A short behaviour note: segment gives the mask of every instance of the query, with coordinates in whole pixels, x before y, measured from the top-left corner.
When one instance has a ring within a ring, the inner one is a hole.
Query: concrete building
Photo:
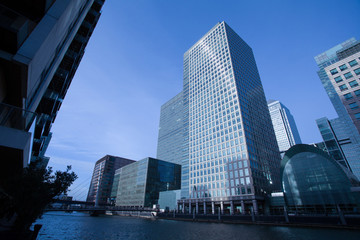
[[[275,133],[280,152],[282,153],[284,152],[296,144],[300,144],[301,142],[300,136],[296,126],[295,121],[292,115],[287,107],[286,107],[280,102],[276,100],[268,100],[268,106],[271,118]]]
[[[95,205],[99,205],[104,204],[111,203],[112,189],[114,179],[114,175],[116,170],[127,165],[135,162],[134,160],[130,160],[125,158],[107,155],[102,158],[96,162],[93,173],[89,189],[88,195],[86,201],[95,203]]]
[[[359,111],[356,106],[358,103],[358,96],[356,96],[360,88],[358,86],[358,78],[359,46],[359,42],[352,38],[338,45],[315,57],[316,62],[319,68],[318,74],[323,85],[338,115],[338,118],[330,120],[325,117],[320,119],[316,120],[319,129],[329,154],[342,165],[347,168],[360,178],[360,136],[358,130],[355,125],[357,121],[356,116]]]
[[[45,152],[51,138],[50,130],[73,77],[83,55],[86,46],[100,16],[104,0],[53,0],[41,1],[5,0],[0,3],[0,96],[0,155],[7,161],[2,161],[1,175],[13,172],[14,169],[20,169],[28,164],[30,160],[36,162],[41,166],[46,166],[49,158],[45,156]]]
[[[181,177],[181,166],[177,164],[172,163],[152,158],[146,158],[141,160],[120,168],[118,173],[120,174],[116,200],[116,206],[150,207],[153,207],[154,204],[158,204],[159,197],[159,193],[163,191],[175,190],[180,189]]]
[[[183,139],[178,141],[183,143],[177,147],[181,149],[182,180],[181,185],[181,199],[177,202],[184,212],[200,212],[210,213],[218,210],[234,212],[237,208],[244,213],[252,211],[256,213],[263,211],[264,196],[275,189],[280,189],[279,171],[280,167],[280,156],[264,93],[252,50],[224,21],[217,24],[188,50],[184,55],[183,85],[182,98],[183,109],[182,126]],[[160,148],[167,148],[166,144],[162,143]],[[160,123],[160,129],[164,128]]]

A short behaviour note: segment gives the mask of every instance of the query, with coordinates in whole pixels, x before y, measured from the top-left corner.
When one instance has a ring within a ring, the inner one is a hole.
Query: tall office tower
[[[355,125],[360,134],[360,84],[359,86],[360,78],[360,41],[357,41],[348,47],[337,52],[338,61],[328,66],[324,69],[342,103],[344,106],[352,121]]]
[[[99,205],[109,203],[112,192],[112,188],[114,177],[115,171],[120,168],[127,165],[135,162],[136,161],[114,156],[107,155],[102,158],[96,162],[90,184],[88,195],[86,201],[91,202],[95,202],[95,205]]]
[[[165,160],[166,161],[181,165],[182,155],[182,146],[184,138],[183,137],[183,92],[181,92],[164,104],[161,108],[159,128],[158,144],[157,149],[157,159]]]
[[[182,196],[189,198],[178,201],[190,210],[194,206],[197,212],[216,211],[219,206],[222,212],[229,208],[232,213],[237,209],[243,212],[252,210],[256,213],[263,210],[264,195],[280,188],[280,156],[263,89],[252,50],[224,21],[217,24],[184,54],[183,91],[184,117],[183,131],[184,135],[184,148],[182,162]],[[199,208],[199,204],[203,204],[203,208]]]
[[[268,106],[271,118],[275,133],[280,152],[283,153],[291,147],[296,144],[301,144],[300,136],[296,126],[295,121],[288,108],[286,108],[283,104],[278,101],[274,100],[268,100]]]
[[[0,7],[0,140],[1,170],[1,175],[11,173],[27,165],[30,159],[36,161],[39,165],[46,166],[48,160],[45,156],[45,152],[51,138],[50,130],[76,70],[84,53],[84,49],[100,16],[100,11],[105,0],[48,0],[44,1],[6,0],[0,0]]]
[[[338,115],[338,118],[331,120],[324,118],[316,120],[319,129],[327,149],[330,155],[341,164],[349,169],[360,179],[360,136],[358,130],[355,125],[358,120],[356,119],[359,114],[358,106],[359,100],[357,94],[359,94],[358,80],[359,70],[358,66],[359,58],[359,42],[352,38],[344,42],[315,57],[316,62],[319,68],[318,74],[325,89]]]

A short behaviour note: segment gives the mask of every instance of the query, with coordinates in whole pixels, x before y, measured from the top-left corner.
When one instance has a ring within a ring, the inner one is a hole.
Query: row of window
[[[359,85],[357,81],[355,80],[352,81],[347,84],[349,84],[351,88],[357,87]],[[339,86],[340,91],[344,91],[349,89],[348,88],[346,84],[343,84]]]
[[[343,80],[342,76],[338,76],[334,78],[335,82],[338,83],[342,82]],[[347,72],[349,73],[344,74],[345,79],[349,79],[353,77],[352,73],[351,72]],[[360,73],[360,68],[355,70],[359,70],[355,72],[356,71],[354,71],[358,76]]]
[[[358,113],[356,113],[354,114],[356,119],[359,120],[360,120],[360,112]]]
[[[348,93],[344,95],[343,95],[346,101],[347,100],[353,99],[353,97],[352,93]],[[354,90],[354,94],[358,97],[360,97],[360,89],[355,91]]]
[[[349,67],[353,67],[357,65],[358,65],[358,63],[356,59],[353,60],[347,63],[351,66]],[[346,64],[342,64],[344,65],[339,66],[340,71],[343,71],[349,68],[347,66]],[[331,69],[330,72],[333,75],[337,74],[339,71],[338,72],[337,68],[333,68],[335,69]],[[360,69],[359,67],[358,69]]]
[[[358,106],[357,102],[352,102],[354,103],[350,103],[349,106],[351,110],[354,110],[359,108],[359,104]]]
[[[194,191],[190,194],[192,198],[196,198],[213,197],[218,197],[235,196],[247,194],[252,194],[251,187],[234,187],[236,188],[225,189],[215,190],[195,191]]]

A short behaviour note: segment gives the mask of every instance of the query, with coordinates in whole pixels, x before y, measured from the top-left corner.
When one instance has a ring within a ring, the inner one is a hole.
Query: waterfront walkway
[[[189,214],[177,213],[171,212],[173,213],[160,213],[156,216],[160,219],[176,220],[185,221],[208,222],[234,223],[249,224],[277,225],[284,226],[312,227],[330,227],[335,228],[360,229],[360,215],[347,215],[343,216],[335,215],[328,216],[322,215],[300,215],[296,216],[274,215],[225,215],[199,214],[197,215],[193,214]]]

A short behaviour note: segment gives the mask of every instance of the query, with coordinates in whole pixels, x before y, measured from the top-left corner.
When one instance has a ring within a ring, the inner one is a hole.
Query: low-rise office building
[[[114,179],[114,174],[116,170],[131,163],[136,161],[128,159],[109,155],[106,155],[95,163],[95,165],[91,181],[87,198],[87,202],[93,202],[97,205],[99,205],[111,203],[112,192],[112,188]]]
[[[118,172],[119,178],[116,201],[116,206],[147,207],[151,207],[155,204],[158,204],[159,192],[164,191],[180,189],[181,179],[181,165],[176,164],[149,157],[123,167]]]

